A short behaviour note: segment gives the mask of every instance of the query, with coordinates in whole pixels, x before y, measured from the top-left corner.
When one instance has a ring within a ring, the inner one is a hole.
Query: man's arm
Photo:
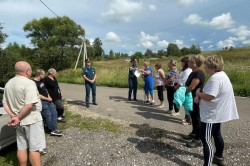
[[[3,106],[5,110],[9,115],[12,119],[14,116],[17,116],[11,109],[7,103],[3,103]]]

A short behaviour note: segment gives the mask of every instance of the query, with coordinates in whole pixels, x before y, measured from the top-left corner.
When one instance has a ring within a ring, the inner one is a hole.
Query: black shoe
[[[93,103],[93,105],[99,105],[97,103]]]
[[[134,101],[139,101],[136,99],[134,99]]]
[[[224,159],[222,156],[221,158],[214,155],[214,157],[212,163],[217,165],[220,166],[225,166],[226,165],[224,161]]]
[[[187,147],[192,148],[196,148],[201,146],[202,144],[200,140],[197,140],[193,139],[192,141],[187,143],[187,145],[186,143]]]
[[[89,108],[89,104],[86,104],[86,107]]]
[[[62,132],[59,130],[57,129],[51,132],[51,136],[62,136]]]
[[[128,99],[128,101],[133,101],[130,99]]]

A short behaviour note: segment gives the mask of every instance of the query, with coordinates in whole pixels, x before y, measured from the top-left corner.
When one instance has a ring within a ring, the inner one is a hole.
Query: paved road
[[[104,116],[107,116],[128,121],[132,123],[138,123],[142,124],[144,123],[149,124],[155,127],[171,127],[175,130],[180,130],[180,125],[175,125],[181,123],[181,120],[184,116],[184,112],[185,111],[181,110],[181,116],[173,117],[163,112],[167,109],[166,92],[164,93],[165,97],[165,108],[160,110],[153,106],[145,105],[143,102],[144,95],[142,90],[138,90],[138,101],[128,101],[127,99],[128,89],[124,88],[97,87],[97,100],[98,106],[90,105],[89,110],[100,114]],[[85,103],[83,102],[85,97],[85,89],[83,85],[67,84],[62,83],[60,86],[63,94],[63,98],[71,100],[70,104],[71,103],[79,105],[79,109],[86,110]],[[236,101],[240,117],[240,120],[239,120],[228,123],[232,125],[236,131],[238,127],[249,132],[245,133],[249,136],[250,116],[250,99],[248,98],[236,97]],[[156,96],[156,104],[159,104],[159,101]]]

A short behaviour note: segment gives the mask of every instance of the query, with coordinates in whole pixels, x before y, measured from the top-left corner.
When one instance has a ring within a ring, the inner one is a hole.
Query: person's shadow
[[[185,166],[190,166],[192,165],[188,163],[182,159],[177,156],[191,156],[200,160],[203,160],[202,155],[188,151],[184,150],[183,146],[187,143],[181,138],[185,135],[179,133],[173,132],[169,132],[169,131],[158,128],[153,128],[148,125],[149,124],[130,124],[130,126],[137,129],[136,134],[138,136],[137,138],[133,137],[128,138],[127,140],[132,143],[136,145],[134,146],[142,153],[152,153],[160,156],[177,164]]]

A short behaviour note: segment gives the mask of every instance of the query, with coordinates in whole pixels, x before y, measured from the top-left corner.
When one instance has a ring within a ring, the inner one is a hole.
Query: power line
[[[55,15],[58,17],[60,17],[51,9],[41,0],[40,0],[41,4],[42,2],[44,6],[48,9]]]

